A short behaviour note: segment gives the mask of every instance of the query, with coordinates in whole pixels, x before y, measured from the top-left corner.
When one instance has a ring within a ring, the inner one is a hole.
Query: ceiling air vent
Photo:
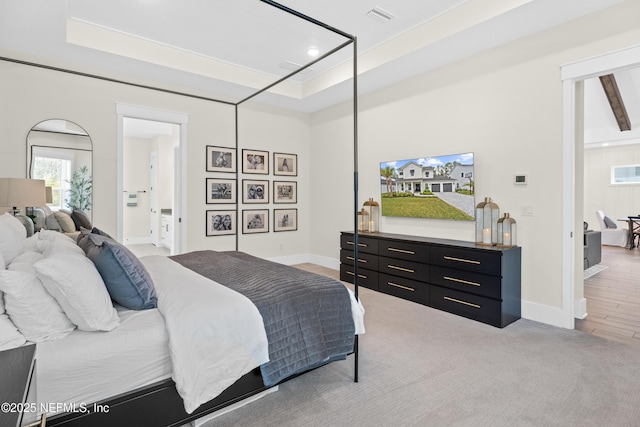
[[[394,18],[394,15],[387,11],[377,6],[370,10],[367,14],[368,16],[373,19],[379,22],[387,22]]]
[[[284,61],[279,64],[280,67],[287,70],[291,71],[295,71],[301,68],[303,66],[301,65],[291,61]],[[314,70],[312,69],[314,68],[306,68],[306,69],[300,72],[301,75],[306,74]]]

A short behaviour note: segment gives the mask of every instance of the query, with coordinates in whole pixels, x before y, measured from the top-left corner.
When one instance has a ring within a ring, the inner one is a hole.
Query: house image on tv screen
[[[380,176],[382,208],[382,216],[395,216],[463,220],[474,220],[475,207],[474,186],[473,153],[458,154],[434,157],[428,157],[396,161],[384,162],[380,164]]]

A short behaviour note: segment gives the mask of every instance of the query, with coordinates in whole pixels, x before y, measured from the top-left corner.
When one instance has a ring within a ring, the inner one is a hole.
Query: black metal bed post
[[[354,290],[356,301],[359,302],[358,285],[358,250],[359,246],[358,241],[358,221],[357,214],[359,209],[358,194],[359,183],[358,182],[358,92],[357,55],[357,38],[353,36],[353,95],[354,139],[353,143],[354,159],[354,258],[356,261],[354,264]],[[354,382],[358,382],[359,359],[358,354],[359,340],[359,336],[355,334],[354,345]]]
[[[237,102],[234,107],[235,115],[235,147],[236,153],[235,157],[236,161],[235,186],[236,201],[235,206],[236,216],[236,228],[239,222],[240,215],[239,214],[239,203],[237,195],[239,194],[238,188],[239,176],[239,172],[238,163],[241,156],[238,155],[239,139],[239,108]],[[236,229],[235,238],[235,250],[239,252],[239,235],[237,227]]]

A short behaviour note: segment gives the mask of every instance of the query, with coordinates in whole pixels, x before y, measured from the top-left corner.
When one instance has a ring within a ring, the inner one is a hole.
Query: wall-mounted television
[[[475,221],[475,205],[474,156],[472,152],[432,157],[425,157],[403,160],[380,162],[381,212],[383,216],[399,217],[427,218]]]

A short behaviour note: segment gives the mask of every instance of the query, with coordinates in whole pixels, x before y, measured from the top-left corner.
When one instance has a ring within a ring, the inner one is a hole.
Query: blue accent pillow
[[[124,307],[134,310],[143,310],[157,307],[157,301],[153,282],[147,270],[137,257],[125,247],[116,241],[108,237],[90,232],[84,231],[78,240],[78,245],[84,250],[88,258],[92,260],[101,276],[112,299]]]

